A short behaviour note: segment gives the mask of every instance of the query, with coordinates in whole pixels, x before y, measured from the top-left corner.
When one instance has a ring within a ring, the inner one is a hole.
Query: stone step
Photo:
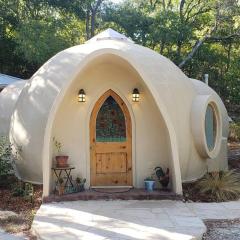
[[[53,194],[43,199],[43,202],[47,203],[52,202],[70,201],[83,200],[85,201],[90,200],[182,200],[182,196],[181,195],[177,195],[174,193],[170,191],[166,191],[156,190],[152,192],[147,192],[146,190],[133,188],[134,189],[128,189],[124,191],[120,189],[112,189],[112,192],[110,191],[111,189],[90,189],[82,192],[63,195],[59,196],[60,195],[55,195]]]

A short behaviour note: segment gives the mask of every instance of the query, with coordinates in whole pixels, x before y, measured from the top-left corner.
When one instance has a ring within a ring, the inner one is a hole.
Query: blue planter
[[[153,191],[154,189],[155,181],[144,181],[145,185],[145,189],[149,192]]]

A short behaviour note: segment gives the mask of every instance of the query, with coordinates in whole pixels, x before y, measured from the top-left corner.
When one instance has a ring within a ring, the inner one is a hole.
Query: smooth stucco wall
[[[132,122],[132,143],[133,155],[132,159],[133,165],[133,185],[136,187],[143,187],[144,178],[154,173],[153,169],[157,166],[161,166],[165,169],[170,166],[170,155],[169,142],[166,127],[154,101],[149,91],[140,77],[133,68],[124,61],[112,55],[99,59],[93,62],[81,72],[70,87],[65,96],[55,117],[53,125],[54,127],[52,135],[63,143],[63,152],[70,156],[70,161],[76,168],[72,174],[87,178],[87,186],[89,186],[90,180],[89,123],[91,112],[95,103],[101,95],[108,90],[111,89],[118,93],[125,102],[131,114]],[[139,103],[133,103],[131,97],[132,89],[136,87],[139,89],[141,98]],[[77,100],[77,91],[82,88],[86,91],[86,103],[79,103]]]
[[[26,83],[25,79],[21,81],[17,81],[5,87],[0,93],[0,135],[7,136],[9,135],[9,130],[11,117],[14,110],[14,108],[20,94]]]

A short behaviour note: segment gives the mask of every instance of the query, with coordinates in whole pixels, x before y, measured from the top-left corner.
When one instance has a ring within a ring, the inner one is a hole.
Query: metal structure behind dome
[[[109,28],[104,31],[98,34],[86,42],[87,43],[99,41],[104,40],[111,40],[126,41],[132,43],[134,43],[131,39],[126,37],[125,35],[121,34],[118,32],[110,28]]]

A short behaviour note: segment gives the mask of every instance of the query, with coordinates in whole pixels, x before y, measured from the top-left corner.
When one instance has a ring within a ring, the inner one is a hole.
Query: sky
[[[119,3],[123,1],[124,0],[110,0],[115,3]]]

